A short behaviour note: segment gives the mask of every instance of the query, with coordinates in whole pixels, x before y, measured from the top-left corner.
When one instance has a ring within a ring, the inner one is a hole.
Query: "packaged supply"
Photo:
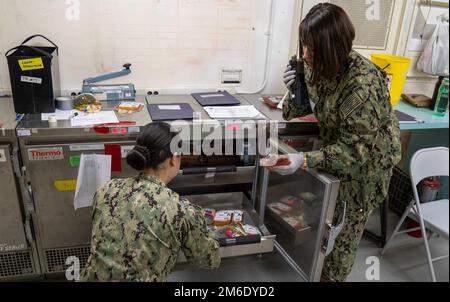
[[[203,210],[205,219],[208,225],[209,225],[213,224],[216,212],[214,209],[205,209]]]
[[[214,222],[213,222],[215,226],[223,226],[228,225],[231,223],[233,214],[232,211],[217,211],[214,218]]]
[[[272,209],[276,209],[282,212],[282,213],[289,214],[293,213],[295,210],[294,208],[280,202],[278,202],[270,204],[270,206]]]
[[[237,210],[232,212],[232,223],[243,223],[244,221],[244,215],[243,211]]]

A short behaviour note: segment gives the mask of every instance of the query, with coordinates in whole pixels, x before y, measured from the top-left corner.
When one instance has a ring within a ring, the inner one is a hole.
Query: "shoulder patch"
[[[363,100],[360,95],[356,92],[353,92],[350,96],[349,95],[345,101],[344,101],[340,107],[340,112],[343,118],[347,118],[348,117],[358,108],[363,104]]]

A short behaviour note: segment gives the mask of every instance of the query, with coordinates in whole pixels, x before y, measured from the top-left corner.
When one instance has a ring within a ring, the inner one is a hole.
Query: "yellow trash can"
[[[403,90],[404,85],[406,81],[408,71],[411,65],[412,60],[408,58],[390,55],[382,54],[373,54],[371,57],[373,63],[377,65],[386,72],[390,81],[389,87],[392,105],[396,105],[400,101]]]

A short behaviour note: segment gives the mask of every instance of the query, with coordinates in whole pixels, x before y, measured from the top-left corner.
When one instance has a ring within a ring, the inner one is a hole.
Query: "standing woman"
[[[322,277],[323,281],[339,282],[345,281],[353,266],[357,249],[368,219],[372,212],[376,208],[386,199],[393,168],[401,160],[401,148],[399,124],[391,105],[386,74],[375,65],[352,49],[355,33],[353,24],[343,9],[335,5],[325,3],[314,6],[301,24],[299,31],[299,38],[303,47],[303,59],[305,67],[305,74],[310,102],[314,105],[296,103],[290,97],[285,103],[283,109],[284,119],[289,120],[315,112],[324,146],[322,150],[294,155],[290,155],[291,165],[287,167],[279,167],[270,169],[284,175],[293,173],[300,168],[317,168],[333,174],[339,178],[341,183],[334,219],[335,224],[343,217],[343,203],[347,204],[346,220],[343,230],[337,239],[332,253],[326,258]],[[283,79],[289,89],[295,82],[295,72],[288,68]]]

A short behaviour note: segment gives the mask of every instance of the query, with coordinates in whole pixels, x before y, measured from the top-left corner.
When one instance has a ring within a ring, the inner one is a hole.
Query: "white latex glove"
[[[284,82],[288,90],[291,90],[291,87],[295,82],[297,72],[294,70],[292,70],[292,66],[289,65],[284,74],[283,79]]]
[[[265,159],[261,159],[261,166],[265,167],[269,170],[277,173],[283,176],[290,175],[294,174],[304,163],[304,153],[299,153],[297,154],[291,154],[287,155],[277,156],[276,157],[272,155]],[[289,165],[283,166],[276,166],[278,159],[284,158],[288,158],[290,162]]]

